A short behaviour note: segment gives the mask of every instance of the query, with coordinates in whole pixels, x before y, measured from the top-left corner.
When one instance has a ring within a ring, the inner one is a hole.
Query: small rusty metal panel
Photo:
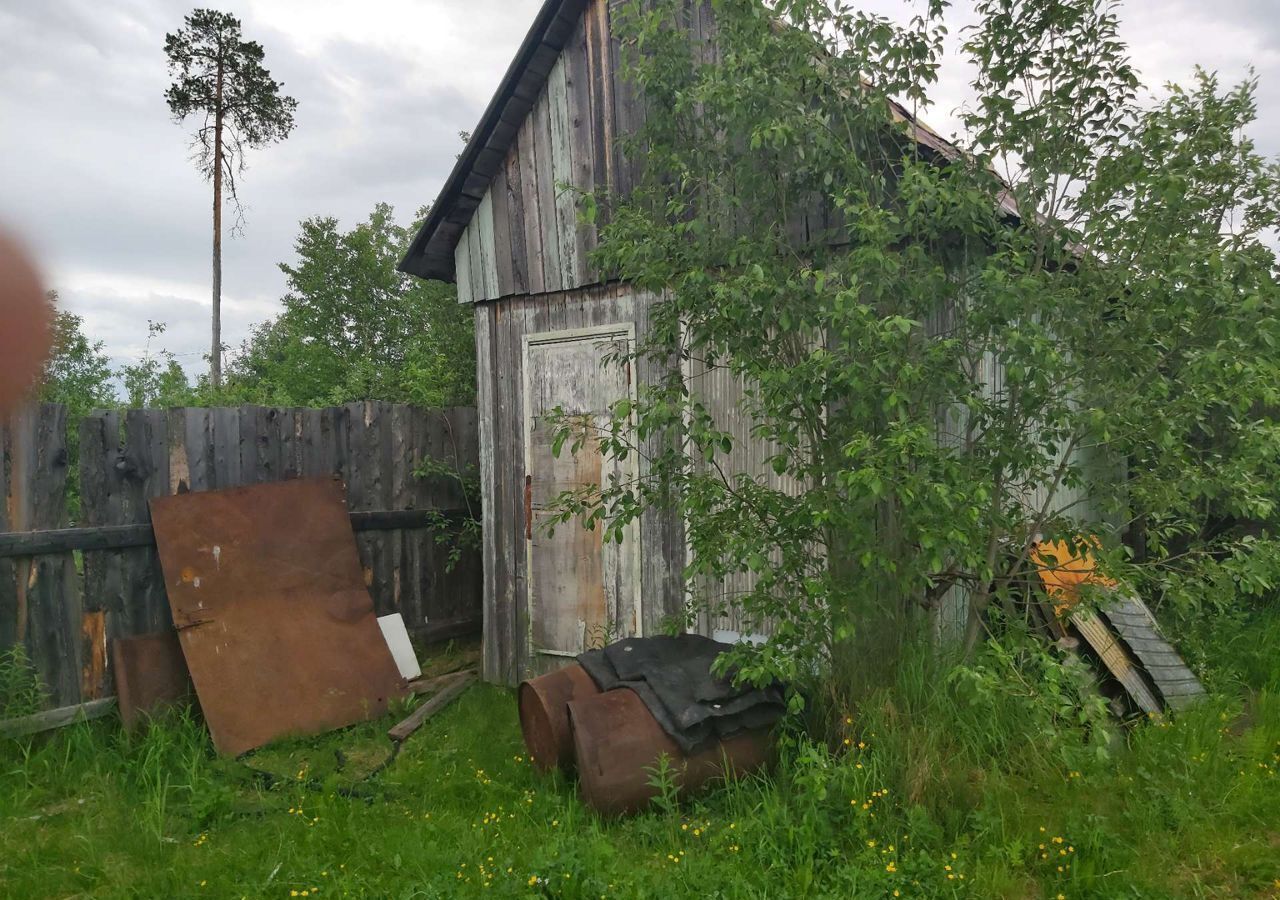
[[[191,678],[184,660],[177,632],[169,632],[113,639],[111,643],[111,654],[120,714],[126,730],[133,730],[144,721],[191,699]]]
[[[333,479],[303,479],[216,491],[183,494],[152,499],[151,512],[169,600],[183,650],[214,744],[221,753],[237,755],[284,736],[320,733],[383,715],[390,699],[404,694],[403,680],[378,626],[350,525],[343,486]]]

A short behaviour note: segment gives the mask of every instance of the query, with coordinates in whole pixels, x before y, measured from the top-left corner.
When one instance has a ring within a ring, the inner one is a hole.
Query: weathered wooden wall
[[[350,508],[370,525],[356,534],[366,578],[379,615],[402,612],[411,634],[446,637],[479,629],[481,583],[480,552],[469,548],[451,567],[448,531],[423,526],[421,516],[408,528],[394,514],[417,510],[441,510],[455,516],[475,515],[458,479],[447,474],[415,475],[424,466],[474,481],[479,460],[475,409],[426,410],[399,404],[368,402],[326,409],[236,408],[108,411],[85,418],[80,428],[81,534],[100,527],[141,526],[140,537],[126,546],[83,550],[83,579],[77,577],[73,552],[46,553],[28,558],[0,555],[0,650],[21,642],[50,694],[50,705],[63,706],[107,696],[113,690],[107,650],[109,638],[154,632],[172,626],[162,573],[149,534],[149,499],[177,492],[210,490],[308,476],[333,476],[346,481]],[[66,416],[64,408],[47,404],[27,411],[0,432],[5,461],[0,477],[6,503],[0,513],[0,534],[66,528]]]
[[[646,333],[653,298],[626,285],[605,285],[546,295],[479,304],[475,308],[481,473],[484,503],[484,673],[487,680],[515,684],[532,669],[528,613],[528,519],[525,500],[526,477],[524,370],[524,338],[543,333],[626,323],[634,325],[636,335]],[[640,585],[642,608],[641,632],[658,633],[665,618],[683,608],[684,537],[679,518],[653,508],[642,515],[639,529]],[[640,360],[635,375],[640,384],[657,378],[650,362]],[[640,477],[647,475],[643,460],[658,448],[642,447]]]
[[[632,177],[613,140],[628,106],[614,101],[622,86],[617,63],[620,47],[610,33],[608,0],[591,0],[563,52],[555,61],[546,82],[507,152],[506,158],[454,251],[459,302],[471,302],[516,294],[536,294],[570,289],[596,280],[586,260],[596,241],[595,225],[578,226],[578,192],[591,192],[598,186],[624,190]]]
[[[733,442],[729,452],[716,452],[714,459],[716,471],[729,478],[747,476],[768,489],[795,496],[803,491],[803,484],[792,475],[775,473],[769,461],[779,449],[776,445],[752,433],[755,423],[746,407],[746,387],[741,377],[735,375],[726,367],[707,367],[699,359],[686,362],[684,376],[691,395],[701,402],[714,419],[717,428],[732,436]],[[690,598],[699,612],[699,632],[726,640],[773,633],[773,622],[747,622],[736,603],[739,598],[755,589],[760,579],[756,573],[744,570],[719,578],[700,576],[689,585]],[[780,554],[775,553],[771,561],[781,563]],[[695,465],[709,468],[709,464],[695,461]]]
[[[459,301],[465,303],[516,295],[550,293],[601,282],[587,259],[596,246],[599,227],[609,221],[606,203],[594,223],[579,222],[580,196],[602,189],[613,195],[626,196],[642,177],[642,160],[628,157],[619,139],[636,132],[643,123],[644,107],[638,92],[626,78],[615,21],[622,0],[589,0],[563,52],[555,59],[546,80],[455,249],[455,269]],[[715,60],[715,30],[711,0],[688,0],[682,25],[689,32],[696,56],[707,63]],[[802,233],[809,227],[803,212],[792,225]]]

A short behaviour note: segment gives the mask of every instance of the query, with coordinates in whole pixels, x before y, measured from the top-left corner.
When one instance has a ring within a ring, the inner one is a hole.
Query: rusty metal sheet
[[[189,700],[191,696],[191,680],[176,630],[161,633],[112,639],[111,654],[120,714],[126,730],[132,731],[149,717],[155,716]]]
[[[154,498],[151,502],[152,519],[174,621],[215,746],[221,753],[240,754],[287,735],[317,734],[379,716],[386,711],[389,700],[404,694],[404,684],[379,628],[359,560],[342,484],[332,479],[303,479],[231,489]]]

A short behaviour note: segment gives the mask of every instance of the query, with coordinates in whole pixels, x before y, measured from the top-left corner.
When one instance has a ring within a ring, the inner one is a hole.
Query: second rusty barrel
[[[605,815],[623,815],[643,809],[658,792],[651,782],[653,771],[663,753],[669,758],[673,777],[683,794],[694,792],[715,778],[731,774],[743,775],[764,768],[772,758],[773,742],[768,731],[744,731],[724,740],[714,740],[698,752],[686,755],[658,723],[640,697],[630,689],[618,689],[572,701],[568,706],[582,799],[592,808]]]
[[[574,755],[567,706],[569,702],[600,694],[599,689],[581,665],[574,664],[564,668],[523,682],[518,689],[518,708],[522,732],[526,746],[535,765],[544,772],[558,767],[567,773],[573,771]]]

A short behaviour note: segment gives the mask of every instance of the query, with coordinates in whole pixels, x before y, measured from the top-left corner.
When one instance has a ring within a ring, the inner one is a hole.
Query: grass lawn
[[[512,692],[479,685],[412,737],[390,769],[361,781],[389,752],[385,731],[395,717],[323,737],[271,747],[240,763],[214,757],[199,721],[177,719],[128,739],[113,720],[84,724],[30,742],[0,744],[0,896],[7,897],[683,897],[1279,897],[1280,886],[1280,663],[1265,649],[1272,666],[1252,688],[1236,679],[1201,708],[1171,723],[1148,722],[1104,743],[1037,733],[1043,720],[1007,713],[1011,700],[970,692],[959,682],[901,695],[853,724],[831,747],[789,741],[775,776],[722,787],[692,801],[619,822],[598,820],[577,801],[572,784],[533,771],[522,748]],[[990,728],[991,716],[1009,718],[1009,727]],[[1280,636],[1273,622],[1265,641]]]

